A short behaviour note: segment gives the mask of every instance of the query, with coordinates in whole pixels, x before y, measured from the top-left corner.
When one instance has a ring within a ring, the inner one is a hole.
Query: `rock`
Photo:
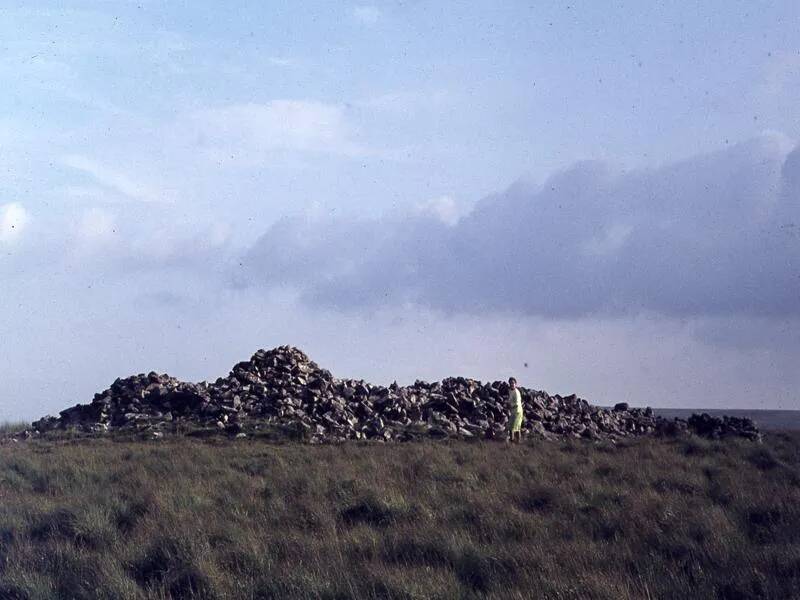
[[[687,424],[689,429],[698,435],[715,439],[726,437],[743,437],[756,441],[761,441],[761,435],[754,423],[751,419],[723,416],[722,418],[714,417],[706,413],[694,414],[689,417]]]
[[[688,433],[688,425],[686,421],[681,419],[668,420],[666,419],[660,419],[656,424],[655,429],[655,433],[660,436],[675,437]]]
[[[547,432],[544,426],[541,422],[536,421],[531,424],[530,428],[531,432],[538,435],[545,436]]]
[[[115,380],[108,389],[95,395],[90,403],[67,408],[56,417],[48,416],[33,423],[33,433],[66,428],[98,433],[130,428],[155,431],[167,427],[176,432],[180,424],[214,428],[238,438],[265,425],[282,427],[313,443],[348,439],[385,441],[416,439],[420,436],[506,438],[508,417],[506,402],[508,390],[507,382],[482,382],[457,376],[431,383],[420,380],[405,388],[394,382],[389,387],[373,386],[361,380],[337,379],[295,347],[283,346],[270,350],[259,350],[248,360],[235,364],[228,376],[197,384],[180,381],[168,375],[152,372]],[[612,410],[595,407],[575,395],[563,397],[520,387],[525,415],[524,430],[545,439],[576,438],[617,440],[624,437],[648,435],[683,435],[691,433],[708,437],[742,437],[757,441],[761,435],[751,420],[725,417],[721,419],[695,414],[688,422],[654,416],[652,409],[631,409],[627,403],[617,403]]]

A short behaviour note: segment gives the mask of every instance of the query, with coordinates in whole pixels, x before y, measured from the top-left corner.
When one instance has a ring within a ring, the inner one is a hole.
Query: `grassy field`
[[[143,442],[100,440],[30,441],[0,445],[0,598],[470,598],[800,598],[800,434],[769,434],[762,446],[742,441],[640,440],[619,446],[533,441],[514,448],[500,443],[426,443],[325,446],[178,439]]]

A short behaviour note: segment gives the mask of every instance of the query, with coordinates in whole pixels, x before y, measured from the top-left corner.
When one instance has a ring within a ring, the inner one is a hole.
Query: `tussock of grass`
[[[0,436],[8,435],[22,432],[27,429],[31,429],[31,425],[29,422],[21,421],[7,421],[3,422],[0,422]]]
[[[492,442],[322,446],[174,439],[148,443],[95,440],[36,441],[0,446],[0,598],[40,599],[63,598],[480,598],[792,598],[800,591],[800,435],[776,433],[759,446],[743,441],[639,440],[614,448],[607,444],[531,442],[516,448]]]

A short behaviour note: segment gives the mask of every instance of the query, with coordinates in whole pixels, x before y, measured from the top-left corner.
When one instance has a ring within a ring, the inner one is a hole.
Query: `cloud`
[[[800,87],[800,51],[791,51],[783,50],[770,54],[769,59],[764,64],[762,81],[757,85],[756,89],[765,96],[779,96],[795,94]]]
[[[93,246],[108,244],[114,240],[116,232],[116,220],[113,214],[101,208],[92,208],[84,212],[78,224],[77,231],[77,235],[80,242]]]
[[[412,303],[451,313],[514,313],[552,318],[653,313],[682,317],[746,314],[752,316],[800,315],[800,147],[787,154],[782,140],[767,135],[721,151],[654,168],[619,172],[599,162],[581,162],[549,178],[540,188],[521,183],[478,203],[472,212],[449,225],[431,210],[377,220],[311,222],[283,221],[270,228],[247,253],[237,280],[238,284],[295,288],[308,304],[345,310]]]
[[[126,262],[128,267],[138,269],[149,269],[167,267],[177,267],[181,269],[211,272],[228,258],[228,247],[231,237],[231,229],[226,223],[215,223],[201,228],[193,232],[176,231],[171,228],[154,228],[140,234],[131,240]]]
[[[428,91],[412,91],[406,90],[375,95],[362,98],[353,103],[357,106],[380,111],[402,113],[429,108],[440,108],[445,106],[453,100],[453,93],[440,89]]]
[[[67,155],[62,158],[61,162],[66,166],[84,173],[92,177],[95,182],[124,199],[144,202],[165,201],[163,195],[143,184],[132,179],[123,173],[112,168],[107,167],[88,157],[77,155]]]
[[[39,248],[50,263],[67,266],[72,272],[122,281],[138,273],[147,273],[153,276],[178,281],[193,277],[218,277],[217,273],[229,268],[227,263],[232,257],[232,229],[227,222],[216,219],[188,220],[186,207],[181,205],[128,203],[113,205],[108,204],[83,207],[68,207],[66,227],[62,219],[51,219],[39,227],[43,234]]]
[[[455,225],[463,215],[461,209],[452,197],[446,195],[438,197],[416,205],[415,209],[416,215],[428,215],[436,217],[443,223],[450,226]]]
[[[108,193],[107,189],[97,185],[67,185],[57,189],[59,196],[65,198],[69,198],[81,201],[96,203],[106,203],[114,201],[114,195]]]
[[[355,101],[354,104],[359,107],[382,112],[400,114],[409,114],[434,109],[442,109],[453,103],[453,94],[442,89],[418,91],[407,90],[390,92],[366,97]]]
[[[371,26],[377,23],[382,18],[382,12],[376,6],[362,5],[363,6],[358,6],[353,9],[352,14],[353,18],[358,22],[364,25]]]
[[[195,145],[214,159],[222,161],[233,160],[244,164],[255,165],[270,161],[287,152],[329,154],[351,156],[359,155],[364,151],[355,140],[353,127],[349,123],[343,106],[312,101],[292,100],[274,100],[263,104],[249,103],[196,111],[189,119]]]
[[[29,220],[29,216],[27,210],[20,204],[15,202],[2,205],[0,205],[0,243],[13,243],[18,239]]]
[[[612,223],[605,228],[598,236],[587,240],[585,247],[587,253],[599,256],[607,256],[612,255],[621,249],[633,231],[633,225],[622,223]]]
[[[151,223],[144,227],[119,227],[114,216],[102,210],[93,209],[86,212],[79,223],[75,249],[78,257],[92,258],[95,265],[101,271],[108,271],[125,278],[134,273],[147,273],[164,277],[167,271],[174,273],[179,279],[187,279],[199,273],[201,277],[213,279],[221,269],[226,268],[230,255],[230,228],[220,222],[192,231],[176,230],[163,224]]]
[[[297,65],[297,61],[290,58],[274,56],[269,56],[268,61],[269,63],[275,66],[288,68],[293,67]]]

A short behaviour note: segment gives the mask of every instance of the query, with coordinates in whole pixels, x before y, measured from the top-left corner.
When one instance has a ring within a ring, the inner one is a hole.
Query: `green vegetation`
[[[787,598],[800,596],[800,434],[770,434],[763,445],[735,440],[724,442],[642,439],[616,447],[604,444],[531,441],[519,446],[460,442],[324,446],[178,438],[144,442],[91,439],[6,443],[0,447],[0,598],[395,598],[725,598]]]

